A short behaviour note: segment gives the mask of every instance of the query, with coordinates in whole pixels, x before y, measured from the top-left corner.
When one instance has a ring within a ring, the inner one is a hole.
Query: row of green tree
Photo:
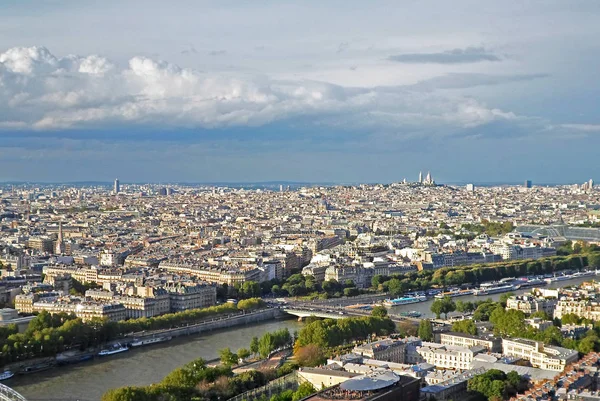
[[[149,318],[132,319],[118,322],[113,322],[101,319],[94,319],[84,322],[73,314],[60,313],[53,314],[43,311],[32,320],[24,333],[18,333],[17,327],[13,325],[0,329],[0,365],[35,357],[44,357],[53,356],[65,350],[76,348],[83,350],[91,347],[95,347],[133,332],[173,328],[197,323],[212,317],[220,316],[263,307],[265,303],[260,299],[248,299],[239,302],[237,305],[229,303],[200,309],[196,309]]]
[[[497,263],[468,265],[464,266],[446,267],[434,270],[425,270],[389,276],[375,275],[371,282],[372,288],[378,291],[389,291],[392,295],[397,296],[409,291],[425,290],[435,287],[456,286],[464,284],[470,284],[474,285],[478,283],[493,281],[509,277],[516,277],[532,275],[551,274],[564,270],[579,270],[587,267],[596,268],[600,267],[600,252],[594,251],[589,253],[556,256],[534,260],[516,260]]]
[[[293,338],[287,328],[265,333],[261,338],[255,337],[252,338],[249,349],[245,348],[239,348],[236,354],[229,348],[220,349],[219,353],[221,362],[225,365],[234,365],[238,364],[239,359],[245,359],[253,355],[267,358],[274,351],[281,348],[292,345]]]
[[[361,292],[352,280],[348,280],[344,283],[340,283],[335,280],[327,280],[319,284],[312,275],[306,276],[300,273],[295,273],[284,280],[274,279],[260,283],[252,281],[245,282],[234,287],[229,287],[225,284],[218,287],[218,298],[223,299],[234,297],[240,299],[263,296],[270,296],[283,297],[283,296],[316,298],[325,299],[359,295]]]

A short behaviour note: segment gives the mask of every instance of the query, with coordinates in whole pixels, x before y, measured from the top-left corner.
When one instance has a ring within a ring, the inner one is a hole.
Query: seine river
[[[248,347],[253,336],[260,336],[264,333],[287,327],[291,333],[300,329],[302,324],[293,319],[272,321],[253,325],[235,327],[229,330],[178,338],[167,343],[150,346],[111,356],[25,376],[17,376],[3,383],[22,394],[28,401],[65,400],[94,401],[100,400],[105,391],[113,387],[147,385],[158,382],[173,370],[193,360],[201,357],[207,360],[217,358],[219,349],[229,347],[234,351],[242,347]]]
[[[26,376],[19,376],[9,380],[6,384],[21,393],[30,401],[64,400],[97,401],[107,389],[123,386],[147,385],[158,382],[171,371],[199,357],[209,360],[218,357],[218,350],[227,347],[236,350],[241,347],[248,347],[252,337],[281,328],[286,327],[292,332],[300,329],[302,324],[294,320],[278,320],[249,326],[237,327],[230,330],[179,338],[165,344],[151,346],[104,358]],[[434,299],[421,303],[392,307],[391,314],[414,310],[422,313],[424,317],[434,317],[429,308]],[[577,284],[595,277],[587,277],[555,283],[545,288],[554,288]],[[502,294],[496,294],[484,297],[468,296],[456,298],[465,301],[475,301],[490,298],[498,300]],[[519,294],[529,292],[530,289],[515,291]]]

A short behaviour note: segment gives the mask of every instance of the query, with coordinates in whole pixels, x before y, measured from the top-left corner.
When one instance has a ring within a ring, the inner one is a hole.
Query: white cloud
[[[579,131],[588,132],[600,132],[600,124],[562,124],[561,127],[566,129]]]
[[[514,114],[489,107],[473,99],[421,93],[401,88],[354,88],[307,80],[276,80],[261,76],[239,78],[200,72],[144,57],[132,57],[126,67],[120,68],[105,58],[95,55],[83,57],[71,55],[59,58],[43,47],[12,48],[0,54],[0,128],[65,129],[79,127],[94,127],[117,123],[149,124],[168,127],[193,127],[258,126],[288,118],[305,117],[315,122],[322,118],[323,123],[356,128],[364,127],[392,129],[416,125],[450,126],[455,128],[474,127],[497,120],[509,120],[518,118]]]

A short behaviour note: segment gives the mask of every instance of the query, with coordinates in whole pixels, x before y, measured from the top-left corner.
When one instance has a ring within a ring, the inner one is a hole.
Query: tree
[[[474,311],[476,306],[472,303],[474,302],[458,300],[455,304],[456,304],[456,311],[463,313],[470,313]]]
[[[246,311],[255,310],[261,308],[265,306],[265,303],[262,299],[258,298],[250,298],[248,299],[240,300],[237,305],[237,309]]]
[[[441,314],[443,313],[447,319],[447,314],[455,310],[456,310],[456,306],[454,302],[450,297],[447,296],[442,299],[437,299],[432,303],[431,307],[431,311],[435,314],[437,319],[439,319]]]
[[[238,363],[238,355],[237,355],[230,350],[230,348],[224,348],[220,350],[219,349],[219,354],[221,362],[224,365],[234,365]]]
[[[591,267],[596,268],[600,268],[600,252],[596,252],[587,255],[588,265]]]
[[[254,355],[258,354],[259,350],[259,341],[258,337],[254,336],[251,340],[250,346],[250,350]]]
[[[475,311],[473,315],[473,319],[477,321],[488,321],[492,312],[498,307],[497,303],[490,301],[485,301],[478,306]]]
[[[510,297],[516,295],[512,292],[507,292],[509,293],[505,293],[500,296],[499,301],[502,305],[504,307],[506,307],[507,301]]]
[[[239,350],[238,348],[237,354],[238,358],[239,358],[243,360],[247,359],[251,354],[249,350],[245,348],[240,348]]]
[[[561,317],[561,322],[563,325],[567,324],[578,324],[581,322],[581,318],[578,315],[571,313],[567,314],[566,314]]]
[[[552,320],[552,317],[546,312],[541,310],[539,311],[534,312],[528,317],[533,318],[540,318],[540,319],[548,321],[548,320]]]
[[[258,346],[258,351],[261,357],[266,359],[275,348],[275,343],[273,335],[270,333],[266,333],[260,338]]]
[[[419,338],[424,341],[432,341],[433,339],[433,327],[431,322],[429,319],[425,319],[420,321],[419,325],[418,334]]]
[[[477,328],[475,324],[472,320],[466,319],[465,320],[454,322],[452,325],[452,331],[462,333],[474,335],[478,334],[477,333]]]
[[[305,346],[299,347],[294,351],[294,355],[295,359],[299,365],[312,367],[317,366],[323,364],[326,360],[322,349],[317,345],[313,344],[309,344]]]
[[[506,392],[507,381],[506,381],[507,377],[505,373],[496,369],[492,369],[468,380],[468,391],[480,393],[488,399],[496,398],[503,399]]]
[[[400,280],[396,278],[393,278],[387,282],[388,290],[392,296],[398,296],[402,294],[406,289],[404,283]]]
[[[388,316],[388,313],[387,309],[383,306],[379,305],[372,308],[371,314],[372,316],[379,317],[383,318]]]
[[[315,392],[315,390],[313,386],[308,382],[303,382],[294,393],[292,400],[293,401],[298,401],[302,399],[307,397]]]

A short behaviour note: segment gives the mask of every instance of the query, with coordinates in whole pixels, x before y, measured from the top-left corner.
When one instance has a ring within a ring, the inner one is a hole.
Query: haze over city
[[[226,181],[387,182],[416,179],[417,171],[434,171],[438,182],[521,182],[525,179],[546,183],[582,182],[598,176],[597,150],[600,146],[600,121],[596,113],[600,89],[597,77],[600,3],[592,1],[481,2],[384,1],[288,2],[193,2],[130,1],[124,2],[10,1],[0,4],[0,181],[111,181],[117,176],[124,182],[221,182]]]

